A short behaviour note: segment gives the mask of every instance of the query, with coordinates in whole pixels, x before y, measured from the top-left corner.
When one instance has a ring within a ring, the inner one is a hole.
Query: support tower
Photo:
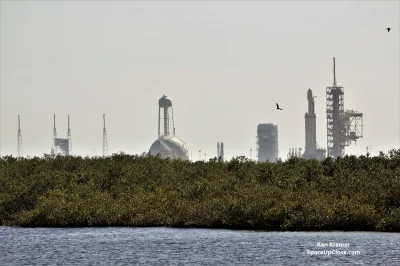
[[[57,136],[56,125],[56,116],[54,113],[53,122],[53,143],[52,147],[51,152],[52,155],[56,155],[58,153],[56,143]]]
[[[220,159],[223,163],[224,159],[224,144],[225,143],[221,142],[220,147]]]
[[[156,141],[152,145],[149,152],[153,155],[159,155],[163,158],[173,158],[185,160],[188,160],[188,152],[186,144],[184,141],[175,135],[174,117],[173,110],[172,101],[164,94],[158,101],[159,105],[158,120],[158,137]],[[172,123],[173,133],[171,137],[170,130],[170,124],[169,107],[172,111]],[[161,132],[161,120],[163,120],[163,132]],[[163,109],[163,118],[161,118],[161,109]]]
[[[344,90],[342,86],[337,86],[335,68],[335,58],[333,58],[333,71],[334,79],[333,86],[329,87],[326,87],[326,102],[327,124],[327,156],[336,158],[345,156],[345,146],[349,146],[354,141],[355,143],[358,139],[363,137],[363,114],[353,110],[344,110]]]
[[[334,157],[344,156],[345,141],[344,136],[345,134],[341,119],[344,114],[344,91],[343,87],[337,86],[336,80],[335,65],[335,58],[333,58],[333,71],[334,79],[333,86],[329,87],[326,87],[326,102],[327,124],[327,155]]]
[[[71,134],[70,121],[70,117],[68,114],[68,128],[67,135],[69,146],[69,155],[72,155],[72,139]]]
[[[71,134],[69,120],[69,115],[68,118],[68,138],[57,138],[56,126],[55,119],[55,115],[54,113],[54,117],[53,136],[53,145],[51,149],[51,153],[53,156],[58,155],[70,155],[70,142]]]
[[[107,156],[108,154],[108,150],[107,133],[105,123],[105,114],[103,114],[103,156]]]
[[[223,142],[217,142],[217,157],[219,161],[224,161],[224,146]]]
[[[22,135],[20,125],[20,115],[18,115],[18,124],[17,141],[17,156],[19,157],[23,157],[23,153],[22,140]]]

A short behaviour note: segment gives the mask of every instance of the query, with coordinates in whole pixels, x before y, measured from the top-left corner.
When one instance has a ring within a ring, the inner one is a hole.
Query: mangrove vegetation
[[[219,228],[262,230],[296,230],[395,231],[400,232],[400,150],[392,150],[377,156],[346,156],[335,160],[331,158],[321,161],[292,158],[274,163],[257,163],[244,157],[238,157],[226,162],[221,162],[214,158],[206,162],[201,161],[195,162],[165,159],[147,154],[138,155],[114,154],[108,157],[48,156],[28,158],[18,158],[7,156],[0,159],[0,225],[31,227],[144,226]]]

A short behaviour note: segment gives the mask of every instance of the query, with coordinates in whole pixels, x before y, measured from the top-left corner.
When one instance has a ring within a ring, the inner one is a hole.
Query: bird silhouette
[[[385,29],[389,32],[391,29],[392,28],[389,28]]]
[[[278,110],[284,110],[280,108],[278,104],[279,103],[276,103],[277,109]]]

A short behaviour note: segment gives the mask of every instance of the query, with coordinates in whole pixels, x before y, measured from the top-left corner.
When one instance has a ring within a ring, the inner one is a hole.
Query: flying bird
[[[389,28],[385,29],[389,32],[391,29],[392,28]]]
[[[278,110],[284,110],[280,108],[278,104],[279,103],[276,103],[277,109]]]

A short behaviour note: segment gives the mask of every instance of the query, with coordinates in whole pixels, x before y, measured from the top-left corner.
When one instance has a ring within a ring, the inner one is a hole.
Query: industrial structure
[[[53,146],[51,150],[51,154],[54,156],[55,155],[72,155],[72,144],[71,133],[69,115],[68,116],[68,133],[67,131],[68,138],[57,138],[56,124],[55,113],[54,115],[53,135]]]
[[[363,114],[352,110],[344,110],[344,90],[342,86],[337,86],[335,68],[335,58],[333,58],[333,73],[334,77],[333,86],[326,87],[326,102],[327,124],[327,156],[334,157],[343,157],[345,154],[345,146],[349,146],[354,141],[355,143],[358,139],[363,137]]]
[[[179,159],[188,160],[188,150],[184,141],[175,135],[175,130],[173,112],[172,101],[164,94],[159,100],[158,128],[158,139],[151,145],[149,153],[153,155],[159,155],[163,158],[174,158]],[[170,120],[172,120],[173,136],[170,135]],[[163,120],[163,132],[161,132],[161,120]],[[170,119],[169,108],[171,108],[172,114]],[[163,109],[163,116],[161,119],[161,109]]]
[[[333,86],[326,86],[326,101],[327,145],[326,150],[318,146],[316,135],[316,123],[315,102],[312,90],[308,88],[307,95],[308,109],[304,116],[305,122],[305,141],[304,154],[301,148],[289,149],[288,158],[295,157],[300,157],[306,159],[313,159],[322,160],[327,157],[343,157],[345,154],[345,147],[357,142],[357,140],[363,137],[363,114],[353,110],[345,110],[344,105],[344,87],[337,85],[335,58],[333,58]],[[150,147],[149,153],[153,155],[159,155],[163,158],[177,158],[188,160],[188,150],[185,142],[180,138],[175,135],[175,130],[172,101],[164,94],[158,101],[159,108],[158,115],[158,134],[157,139]],[[263,162],[268,161],[275,162],[279,159],[278,138],[278,126],[271,123],[266,124],[259,124],[257,127],[257,162]],[[68,114],[68,125],[67,138],[57,138],[56,118],[54,113],[53,140],[51,154],[56,155],[60,154],[65,155],[72,155],[72,140],[70,122],[70,118]],[[20,115],[18,115],[17,150],[17,157],[23,157],[22,136],[20,124]],[[103,156],[108,156],[108,150],[107,131],[105,121],[105,114],[103,114]],[[217,157],[219,161],[224,161],[224,142],[217,142]],[[250,148],[250,160],[252,160],[253,150]],[[201,158],[201,150],[199,150],[199,161]],[[204,153],[204,160],[206,160],[206,153]],[[371,152],[370,147],[366,153]]]
[[[105,123],[105,114],[103,114],[103,156],[107,156],[108,154],[108,150],[107,133]]]
[[[302,148],[293,148],[289,149],[289,154],[288,152],[287,159],[289,159],[295,157],[299,158],[302,157]]]
[[[17,141],[17,156],[19,157],[23,157],[23,153],[22,140],[22,134],[20,126],[20,115],[18,115],[18,124]]]
[[[72,155],[73,154],[72,149],[72,139],[71,135],[70,122],[70,118],[68,114],[68,129],[67,134],[68,142],[69,146],[68,155]]]
[[[279,159],[278,140],[278,130],[277,126],[271,123],[266,124],[259,124],[257,128],[257,140],[258,158],[258,162],[263,162],[267,161],[271,162],[275,162]]]
[[[318,147],[316,139],[316,122],[315,105],[314,101],[315,95],[314,97],[310,88],[307,92],[308,108],[308,112],[305,113],[305,149],[304,154],[301,156],[306,159],[314,159],[321,160],[325,159],[326,155],[326,150]],[[301,154],[301,148],[300,151]]]
[[[217,157],[219,161],[224,161],[224,144],[223,142],[219,143],[221,142],[217,142]]]

